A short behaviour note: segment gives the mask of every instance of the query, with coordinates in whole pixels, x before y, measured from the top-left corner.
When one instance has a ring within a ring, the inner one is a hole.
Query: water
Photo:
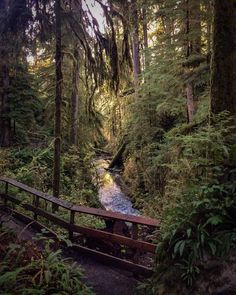
[[[117,175],[105,169],[109,166],[109,161],[103,158],[95,159],[95,164],[97,172],[99,179],[99,198],[101,203],[105,209],[110,211],[117,212],[130,215],[140,215],[138,210],[134,209],[130,200],[122,191],[119,185],[114,180]]]

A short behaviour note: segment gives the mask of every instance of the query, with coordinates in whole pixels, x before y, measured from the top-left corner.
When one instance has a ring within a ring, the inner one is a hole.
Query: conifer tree
[[[140,57],[139,32],[139,22],[138,5],[136,0],[132,0],[132,4],[130,13],[131,15],[132,30],[131,34],[133,59],[133,65],[134,81],[135,87],[137,91],[137,89],[139,82],[139,76],[141,73]]]
[[[80,70],[79,62],[80,64],[79,57],[79,53],[78,46],[75,45],[73,57],[73,61],[72,78],[72,83],[71,102],[71,117],[70,140],[72,145],[78,145],[78,109],[79,97],[78,93],[79,87],[79,68]]]
[[[196,112],[196,92],[195,88],[194,83],[191,78],[191,73],[199,64],[199,57],[201,53],[201,20],[200,1],[192,0],[186,0],[186,56],[188,65],[187,67],[188,69],[187,74],[188,76],[186,84],[187,107],[188,115],[188,122],[192,122],[194,115]]]
[[[29,8],[29,4],[26,0],[10,1],[4,0],[0,2],[0,40],[1,38],[0,47],[0,146],[10,146],[14,140],[14,129],[15,123],[10,114],[16,111],[11,109],[10,106],[11,102],[9,97],[11,84],[18,65],[26,62],[26,53],[24,49],[27,48],[28,39],[29,37],[26,33],[26,29],[29,28],[29,22],[32,18],[32,14]]]
[[[61,160],[60,162],[61,156],[61,115],[62,93],[62,84],[63,80],[62,73],[62,60],[61,37],[62,39],[61,32],[61,0],[55,0],[55,16],[56,18],[55,27],[56,49],[55,60],[56,84],[55,99],[55,112],[54,147],[54,158],[53,181],[53,195],[58,198],[60,193],[60,170]]]
[[[213,42],[212,74],[211,85],[211,108],[213,113],[216,114],[225,110],[229,111],[231,115],[235,116],[236,114],[236,40],[236,0],[226,0],[228,1],[214,0],[214,19]]]

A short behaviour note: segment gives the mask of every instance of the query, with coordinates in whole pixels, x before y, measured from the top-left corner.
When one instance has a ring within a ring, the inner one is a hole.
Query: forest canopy
[[[109,169],[119,172],[132,204],[143,215],[160,220],[160,230],[151,238],[157,245],[154,276],[138,288],[142,294],[213,294],[217,288],[226,293],[235,284],[236,210],[236,135],[235,131],[236,95],[236,0],[206,0],[116,0],[0,0],[0,176],[8,176],[57,197],[82,205],[101,208],[94,164],[96,156],[110,155]],[[231,268],[229,282],[217,285],[215,281],[224,277],[226,270]],[[214,272],[213,263],[218,266],[219,272]]]

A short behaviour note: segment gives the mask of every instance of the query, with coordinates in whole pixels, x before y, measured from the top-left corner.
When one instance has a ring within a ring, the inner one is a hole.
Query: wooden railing
[[[33,213],[32,218],[23,214],[17,210],[11,210],[18,218],[20,217],[34,225],[42,225],[37,220],[39,215],[54,224],[67,230],[71,241],[75,242],[78,234],[94,240],[94,241],[99,240],[115,244],[121,246],[125,246],[133,251],[133,261],[129,261],[103,252],[98,249],[91,249],[86,246],[83,246],[77,243],[73,243],[73,247],[96,258],[100,259],[104,262],[125,268],[131,271],[148,276],[152,273],[151,269],[139,264],[137,257],[144,253],[155,253],[156,245],[148,241],[144,241],[139,238],[140,227],[145,227],[150,232],[156,230],[158,226],[157,220],[139,216],[134,216],[93,208],[75,205],[71,203],[46,194],[19,182],[5,177],[0,177],[0,182],[4,183],[4,191],[0,193],[0,196],[4,202],[3,207],[4,209],[9,208],[9,202],[24,208],[25,211],[29,211]],[[96,229],[83,226],[76,224],[76,214],[87,214],[101,218],[112,225],[109,231]],[[69,211],[69,222],[57,215],[57,212],[53,213],[52,210],[44,209],[40,205],[40,200],[42,200],[51,203],[51,208],[61,207]],[[18,190],[26,192],[31,198],[31,202],[23,202],[17,194],[13,196],[9,194],[10,189],[8,188],[11,186],[17,188]],[[129,236],[125,236],[123,233],[115,231],[115,226],[118,222],[125,225],[127,223],[131,224]]]

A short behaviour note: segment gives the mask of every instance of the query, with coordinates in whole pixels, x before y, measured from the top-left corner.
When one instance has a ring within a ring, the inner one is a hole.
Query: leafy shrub
[[[82,294],[86,295],[93,294],[92,291],[81,282],[82,276],[82,272],[77,266],[62,258],[59,250],[54,251],[50,246],[51,241],[47,240],[44,251],[39,250],[36,245],[29,242],[25,243],[18,241],[14,235],[5,229],[1,228],[0,234],[4,239],[5,242],[0,242],[1,252],[0,257],[1,261],[0,272],[0,294],[20,294],[24,295],[49,294]]]
[[[131,190],[136,192],[136,199],[144,197],[143,204],[144,213],[155,217],[155,211],[160,216],[165,209],[170,203],[174,206],[182,199],[182,195],[190,191],[198,191],[199,186],[210,183],[212,179],[219,177],[224,166],[229,163],[233,164],[235,136],[231,133],[230,120],[227,113],[222,113],[216,117],[214,125],[206,124],[205,120],[188,124],[179,124],[164,134],[162,140],[147,144],[134,152],[129,154],[125,164],[124,176],[126,181],[130,184]]]
[[[52,186],[53,158],[53,142],[48,147],[43,149],[39,148],[23,147],[7,149],[1,152],[4,159],[0,166],[1,175],[5,175],[16,179],[28,185],[51,194]],[[86,153],[79,152],[77,148],[72,148],[62,154],[61,163],[61,197],[67,200],[78,204],[99,207],[99,202],[97,196],[97,191],[96,187],[93,183],[94,171],[92,165],[91,157],[87,157]]]
[[[159,202],[162,206],[161,214],[162,221],[161,234],[157,240],[157,264],[152,281],[144,287],[151,294],[169,294],[171,287],[177,292],[181,286],[183,294],[193,293],[196,288],[196,283],[201,275],[207,262],[213,259],[227,257],[236,246],[236,224],[235,220],[236,206],[235,198],[236,194],[236,171],[233,160],[235,150],[234,146],[235,136],[231,133],[230,120],[225,114],[220,114],[215,120],[215,124],[210,126],[189,125],[180,129],[175,128],[166,134],[166,140],[160,145],[159,154],[154,160],[157,166],[165,170],[164,194],[159,193]],[[184,292],[184,285],[188,286]]]

